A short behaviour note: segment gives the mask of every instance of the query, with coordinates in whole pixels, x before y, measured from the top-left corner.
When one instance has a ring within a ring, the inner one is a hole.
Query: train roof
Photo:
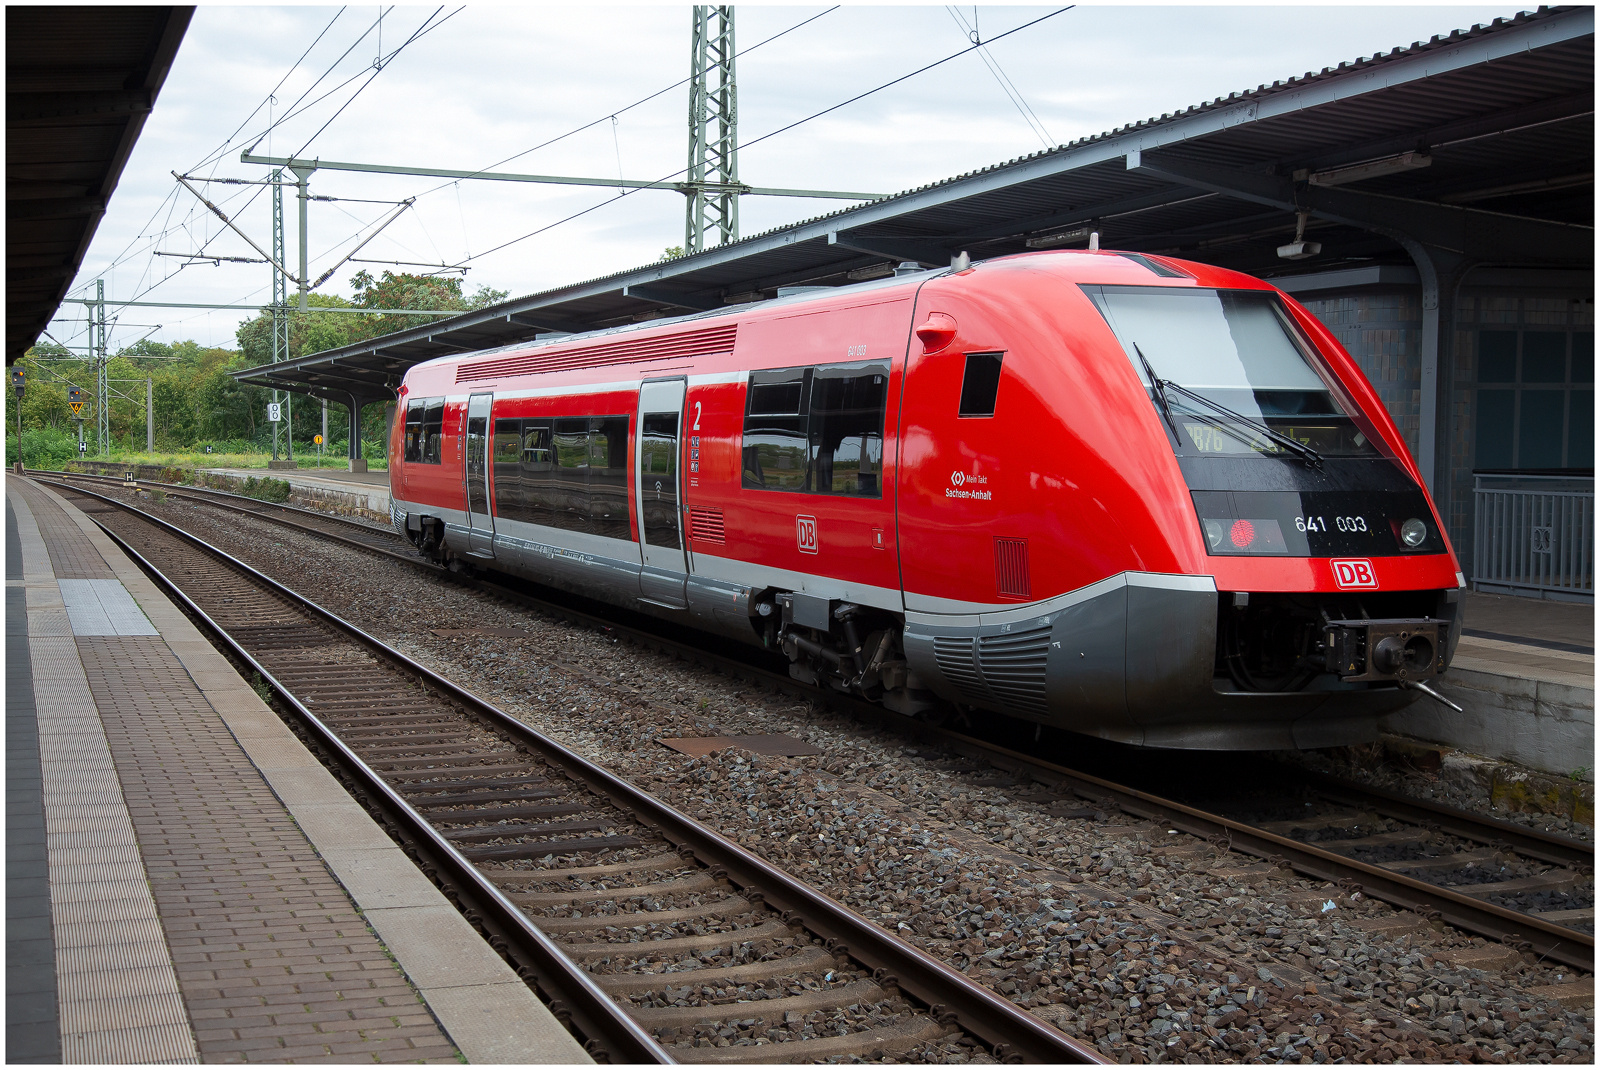
[[[907,298],[926,281],[956,272],[955,266],[945,268],[907,271],[892,277],[845,286],[808,288],[769,300],[584,332],[546,337],[468,352],[458,352],[420,362],[406,371],[406,378],[416,371],[458,366],[504,355],[530,353],[546,348],[654,333],[674,333],[689,325],[754,314],[764,316],[811,304],[852,302],[862,296],[896,290],[907,290]],[[1270,283],[1240,273],[1203,264],[1118,250],[1052,250],[1009,255],[967,265],[973,271],[1025,264],[1030,270],[1046,267],[1068,282],[1111,285],[1192,286],[1217,286],[1240,289],[1273,289]]]

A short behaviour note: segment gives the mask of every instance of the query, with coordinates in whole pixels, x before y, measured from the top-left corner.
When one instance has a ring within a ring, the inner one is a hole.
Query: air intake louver
[[[988,688],[1004,706],[1018,710],[1042,714],[1048,712],[1046,693],[1046,669],[1052,629],[1047,626],[1026,631],[981,638],[978,645],[978,663]]]
[[[978,675],[972,656],[973,641],[969,638],[935,637],[934,642],[935,659],[943,675],[966,701],[974,703],[989,703],[989,697]]]
[[[690,509],[690,530],[692,541],[725,544],[725,528],[723,511],[717,510]]]
[[[997,591],[1001,597],[1027,599],[1031,597],[1027,543],[1027,539],[995,538],[995,548]]]
[[[461,383],[635,362],[688,358],[733,351],[738,324],[718,326],[644,338],[630,338],[602,344],[561,344],[543,347],[536,351],[456,366],[455,382]]]

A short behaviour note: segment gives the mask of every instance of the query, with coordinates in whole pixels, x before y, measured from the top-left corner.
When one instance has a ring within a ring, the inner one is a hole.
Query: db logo
[[[953,472],[950,478],[952,485],[959,488],[966,482],[966,475],[962,472],[958,470]]]
[[[1363,559],[1337,559],[1331,561],[1337,586],[1342,589],[1378,588],[1378,583],[1370,561]]]
[[[797,542],[799,551],[803,553],[818,554],[818,541],[817,522],[815,517],[802,515],[796,517],[797,529]]]

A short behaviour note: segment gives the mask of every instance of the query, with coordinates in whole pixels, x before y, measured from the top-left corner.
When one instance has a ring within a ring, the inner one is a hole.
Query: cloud
[[[527,173],[610,177],[662,179],[686,164],[687,94],[681,87],[627,112],[620,109],[688,75],[688,7],[471,5],[395,57],[306,150],[325,159],[463,169],[485,167],[598,119],[600,123],[496,169]],[[1076,8],[992,45],[990,52],[1055,139],[1066,141],[1515,12],[1511,9],[1472,7],[1106,6]],[[207,159],[263,100],[334,16],[335,8],[201,6],[100,227],[77,285],[105,271],[108,296],[128,298],[166,277],[146,299],[218,303],[263,302],[271,296],[265,265],[190,266],[150,253],[206,250],[224,255],[257,256],[169,177]],[[684,202],[673,192],[463,181],[321,171],[312,176],[312,194],[350,199],[309,205],[312,278],[322,274],[387,207],[364,202],[418,197],[416,205],[358,255],[373,259],[457,263],[474,254],[465,288],[487,285],[521,295],[639,266],[683,241]],[[968,55],[748,149],[739,160],[741,180],[758,185],[896,192],[1040,150],[1040,140],[977,56]],[[955,52],[968,42],[946,8],[929,6],[840,8],[739,59],[739,133],[746,142]],[[379,54],[376,8],[348,8],[278,91],[274,118],[326,73],[311,98],[370,67]],[[154,338],[229,345],[242,313],[130,308],[123,321],[164,324]],[[843,207],[843,202],[746,197],[740,208],[743,233],[755,233]],[[826,9],[748,5],[738,8],[737,44],[745,49]],[[275,130],[255,151],[283,155],[300,148],[363,80]],[[208,189],[259,243],[270,237],[269,199],[256,188],[210,185]],[[1053,9],[1030,7],[967,7],[986,40]],[[382,21],[382,49],[392,51],[434,9],[397,7]],[[202,170],[208,176],[262,179],[267,169],[238,162],[245,141]],[[598,204],[605,206],[489,256],[483,251]],[[323,289],[348,295],[348,279],[360,265],[345,265]],[[287,197],[289,258],[297,259],[293,191]],[[266,128],[265,109],[240,136]],[[117,332],[115,341],[132,341],[144,328]]]

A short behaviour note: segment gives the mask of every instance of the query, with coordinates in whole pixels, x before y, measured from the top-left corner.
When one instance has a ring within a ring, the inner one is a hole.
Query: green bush
[[[246,479],[240,491],[243,495],[261,500],[278,503],[286,501],[292,488],[288,482],[270,477],[257,478],[253,476]]]
[[[76,435],[63,428],[45,427],[22,432],[21,456],[27,467],[38,469],[58,469],[78,456]],[[8,467],[16,463],[18,443],[15,435],[6,435],[6,463]]]

